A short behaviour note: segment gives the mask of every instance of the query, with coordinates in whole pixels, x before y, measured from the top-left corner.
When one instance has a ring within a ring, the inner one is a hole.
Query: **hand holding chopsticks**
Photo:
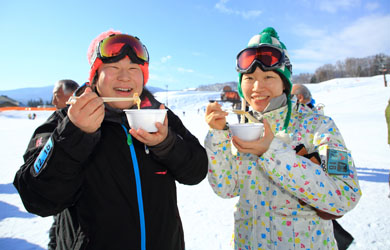
[[[243,115],[249,119],[247,120],[249,120],[255,123],[259,123],[259,121],[248,112],[243,110],[236,110],[228,109],[223,111],[226,111],[224,112],[232,113],[240,115]]]
[[[103,102],[111,102],[128,101],[133,101],[138,104],[139,101],[140,103],[140,99],[138,95],[139,94],[134,94],[134,96],[132,97],[101,97],[103,100]],[[77,98],[76,96],[71,96],[67,102],[65,103],[68,104],[74,104]]]

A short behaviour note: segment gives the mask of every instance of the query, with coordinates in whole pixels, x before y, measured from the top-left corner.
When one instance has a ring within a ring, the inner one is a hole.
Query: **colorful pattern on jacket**
[[[235,221],[234,238],[235,249],[337,249],[331,220],[324,220],[318,217],[312,207],[337,215],[343,215],[355,207],[361,196],[361,192],[358,182],[355,167],[350,153],[348,150],[350,175],[328,175],[322,167],[301,156],[297,155],[294,149],[298,144],[304,144],[309,153],[317,151],[320,155],[321,159],[325,159],[327,147],[347,150],[340,132],[331,118],[314,112],[301,105],[298,110],[293,102],[293,109],[288,130],[289,142],[284,142],[278,135],[282,130],[284,118],[287,111],[285,107],[267,113],[264,117],[268,120],[275,135],[269,149],[261,157],[251,154],[238,153],[234,155],[231,149],[231,132],[224,130],[210,130],[205,140],[205,145],[209,160],[209,170],[208,177],[211,187],[218,196],[225,198],[239,197],[234,216]],[[303,200],[307,205],[301,206],[297,199]]]

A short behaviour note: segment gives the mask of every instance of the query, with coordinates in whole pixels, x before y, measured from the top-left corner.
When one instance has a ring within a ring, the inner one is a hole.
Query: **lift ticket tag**
[[[327,164],[326,162],[327,170],[328,174],[339,175],[348,175],[349,173],[348,158],[348,154],[346,151],[330,148],[328,148],[327,151]]]

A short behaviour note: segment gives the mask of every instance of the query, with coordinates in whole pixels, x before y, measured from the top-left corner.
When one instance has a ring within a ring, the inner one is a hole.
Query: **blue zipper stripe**
[[[146,238],[145,221],[144,210],[143,205],[142,190],[138,163],[133,143],[131,143],[131,136],[124,125],[122,125],[125,131],[126,135],[128,139],[128,144],[130,149],[132,161],[133,161],[133,165],[135,177],[136,184],[137,196],[139,212],[140,219],[141,239],[141,248],[142,250],[146,250]]]

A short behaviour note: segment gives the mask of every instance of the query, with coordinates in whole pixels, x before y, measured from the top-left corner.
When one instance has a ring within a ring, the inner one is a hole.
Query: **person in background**
[[[56,82],[54,86],[53,91],[52,104],[55,106],[56,110],[53,114],[44,124],[51,124],[54,120],[58,125],[66,115],[65,111],[60,110],[68,106],[66,103],[70,97],[78,89],[79,85],[76,81],[68,79],[63,79]],[[72,219],[71,213],[68,209],[64,209],[64,210],[53,217],[53,223],[49,231],[49,237],[48,250],[55,250],[57,246],[57,239],[59,234],[65,235],[69,242],[73,242],[76,234],[73,229],[78,227],[77,223]],[[40,137],[39,133],[32,136],[34,137]],[[64,223],[64,221],[69,220],[69,223]]]
[[[298,101],[298,103],[304,104],[308,106],[312,109],[314,108],[313,101],[311,93],[307,87],[305,85],[301,84],[294,84],[292,88],[291,94],[296,96]]]
[[[144,86],[148,82],[149,70],[149,54],[143,43],[137,37],[110,30],[102,33],[93,40],[88,50],[88,60],[91,66],[89,77],[89,84],[76,91],[75,97],[67,111],[67,115],[57,126],[42,126],[38,129],[48,132],[43,148],[35,149],[30,155],[15,176],[14,183],[28,212],[43,216],[54,215],[66,209],[74,213],[70,216],[79,226],[73,230],[77,236],[72,243],[62,234],[57,240],[57,249],[109,250],[130,249],[152,250],[156,249],[179,250],[185,249],[183,228],[177,204],[176,181],[189,185],[198,184],[207,176],[208,161],[206,152],[197,139],[185,127],[177,115],[168,109],[164,122],[155,124],[159,131],[151,133],[141,129],[130,128],[123,109],[137,109],[137,105],[132,101],[104,102],[101,97],[132,97],[137,93],[141,100],[141,109],[166,109]]]
[[[390,147],[390,100],[389,98],[387,106],[385,110],[385,116],[388,130],[387,128],[387,142]]]
[[[62,79],[64,80],[59,80],[55,85],[53,91],[52,103],[56,108],[57,109],[61,109],[67,107],[66,102],[67,102],[69,98],[79,86],[78,83],[72,80],[68,79]]]
[[[291,91],[291,95],[296,97],[297,99],[297,103],[302,105],[306,105],[311,109],[316,112],[320,114],[324,114],[324,106],[323,104],[315,105],[315,101],[311,94],[310,90],[304,85],[302,84],[294,84]]]
[[[325,114],[323,112],[323,106],[317,107],[319,106],[314,106],[315,102],[310,91],[305,85],[301,84],[294,84],[291,92],[292,96],[296,96],[297,100],[297,103],[303,105],[307,105],[312,111],[317,112],[321,111],[320,115],[321,114]],[[333,223],[334,235],[337,242],[338,248],[340,250],[347,249],[354,239],[352,235],[341,226],[336,219],[333,219],[332,222]]]
[[[389,147],[390,145],[390,100],[389,98],[387,106],[385,110],[385,115],[387,126],[387,140]],[[389,188],[390,186],[390,172],[389,174]],[[390,193],[388,197],[390,198]]]
[[[79,86],[77,82],[67,79],[57,81],[53,89],[53,94],[52,103],[56,108],[56,109],[43,124],[34,131],[23,157],[25,164],[27,164],[28,159],[29,159],[42,150],[50,135],[50,131],[54,131],[56,127],[60,124],[67,114],[65,109],[66,105],[66,102],[73,93]],[[78,224],[71,215],[72,211],[66,209],[53,216],[53,223],[49,231],[49,237],[48,250],[52,250],[57,249],[57,240],[60,234],[67,239],[68,243],[67,245],[59,245],[59,249],[69,249],[77,234],[78,233],[73,230],[78,227]],[[36,114],[35,113],[31,116],[35,118]]]
[[[239,197],[235,212],[234,249],[338,249],[337,243],[334,237],[332,219],[338,218],[353,209],[357,204],[361,196],[361,192],[353,160],[333,119],[323,115],[315,113],[305,105],[296,108],[296,99],[291,99],[291,81],[292,67],[286,47],[280,40],[276,30],[269,27],[250,39],[248,46],[237,55],[236,66],[239,76],[238,88],[240,95],[251,106],[253,116],[264,125],[264,136],[254,141],[244,141],[232,135],[226,120],[228,113],[223,111],[218,103],[209,103],[206,112],[206,121],[210,128],[204,142],[209,160],[208,180],[216,195],[225,198]],[[237,155],[231,151],[233,144],[237,150]]]

